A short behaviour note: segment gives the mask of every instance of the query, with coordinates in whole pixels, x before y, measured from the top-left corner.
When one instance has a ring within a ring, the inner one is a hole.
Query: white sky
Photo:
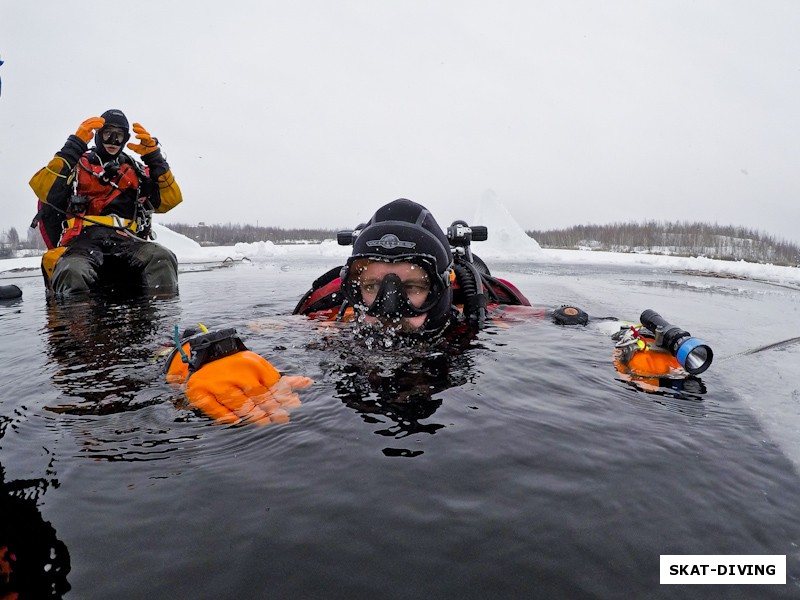
[[[356,225],[386,201],[405,196],[429,206],[443,226],[455,218],[470,219],[485,191],[490,188],[524,229],[648,219],[697,220],[747,226],[800,244],[800,3],[795,0],[551,0],[438,1],[352,0],[263,1],[141,0],[131,4],[88,0],[78,3],[0,0],[0,79],[0,229],[16,226],[22,236],[35,211],[35,199],[27,183],[85,118],[118,107],[160,139],[186,200],[161,222],[248,222],[286,227],[343,227]]]

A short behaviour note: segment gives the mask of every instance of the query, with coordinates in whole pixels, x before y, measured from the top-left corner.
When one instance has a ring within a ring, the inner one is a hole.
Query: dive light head
[[[668,322],[651,308],[643,312],[640,317],[641,323],[655,335],[655,344],[665,349],[675,356],[679,363],[689,374],[696,375],[702,373],[711,365],[713,358],[713,351],[708,345],[696,338],[692,337],[690,333]]]

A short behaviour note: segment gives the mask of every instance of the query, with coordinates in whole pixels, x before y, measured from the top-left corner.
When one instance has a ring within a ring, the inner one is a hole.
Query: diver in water
[[[374,350],[420,354],[430,350],[455,353],[469,345],[476,332],[493,320],[526,321],[549,318],[557,324],[584,326],[589,322],[588,314],[575,306],[563,306],[556,309],[534,307],[513,284],[492,276],[484,263],[469,250],[474,233],[485,237],[486,231],[457,221],[445,233],[425,207],[403,198],[381,207],[367,223],[339,235],[339,243],[353,245],[351,255],[344,266],[334,268],[316,280],[293,311],[321,321],[355,322],[355,339],[359,338]],[[248,351],[232,329],[179,337],[176,330],[175,348],[166,363],[167,380],[182,385],[191,404],[216,420],[224,423],[286,421],[289,409],[300,402],[294,390],[312,383],[305,377],[283,377],[263,357]],[[685,366],[688,373],[701,372],[710,364],[711,348],[659,318],[650,320],[651,332],[635,330],[620,340],[617,363],[620,374],[625,370],[634,376],[642,374],[635,365],[642,362],[652,375],[668,374]],[[370,388],[380,390],[386,380],[366,373]],[[357,380],[351,395],[347,389],[339,391],[344,399],[362,397]],[[421,386],[411,383],[407,389],[418,390]],[[647,360],[638,360],[647,351]]]
[[[333,269],[316,280],[293,312],[321,320],[352,321],[356,323],[356,336],[368,342],[379,338],[381,348],[407,349],[412,345],[430,349],[433,345],[455,347],[468,345],[474,334],[496,315],[506,317],[505,309],[519,307],[528,318],[541,318],[548,315],[560,320],[576,317],[585,324],[585,312],[575,309],[572,317],[563,309],[552,311],[533,308],[525,296],[510,283],[491,276],[485,264],[468,249],[474,230],[462,222],[456,223],[445,233],[426,207],[406,199],[398,199],[380,208],[369,221],[352,232],[340,232],[339,242],[354,246],[351,255],[344,266]],[[244,419],[265,422],[288,419],[287,409],[300,403],[295,389],[309,385],[310,379],[302,377],[282,377],[265,359],[247,349],[231,329],[176,339],[176,348],[167,360],[167,380],[186,385],[186,395],[194,406],[221,422],[237,423]]]
[[[530,306],[530,302],[518,289],[508,282],[492,277],[486,265],[472,253],[469,246],[474,234],[480,232],[485,240],[485,228],[471,228],[464,222],[454,223],[445,233],[426,207],[406,199],[398,199],[380,208],[369,221],[352,232],[340,232],[339,242],[353,245],[352,254],[344,266],[333,269],[317,280],[295,308],[294,313],[318,319],[356,320],[359,324],[382,331],[395,331],[430,340],[449,333],[463,324],[479,330],[500,306]]]
[[[133,132],[140,143],[130,143],[126,146],[139,155],[144,164],[122,151],[130,136],[128,119],[121,111],[113,109],[84,121],[48,164],[34,175],[30,183],[39,201],[39,210],[31,226],[38,226],[49,251],[42,258],[42,270],[48,290],[60,296],[84,292],[105,284],[128,288],[137,287],[161,293],[177,292],[177,260],[170,250],[151,241],[150,220],[152,212],[165,213],[182,202],[182,195],[157,141],[138,123],[133,123]],[[87,146],[93,139],[96,145],[91,149]]]

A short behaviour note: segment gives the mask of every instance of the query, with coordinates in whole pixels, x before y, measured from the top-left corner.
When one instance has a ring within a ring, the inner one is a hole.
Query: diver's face
[[[375,300],[380,289],[384,277],[390,274],[396,274],[402,282],[404,290],[411,304],[416,307],[422,306],[426,300],[431,288],[430,279],[424,269],[417,265],[408,262],[388,263],[377,261],[368,261],[358,275],[357,281],[364,303],[370,307]],[[390,321],[384,320],[377,317],[365,316],[365,322],[375,324],[380,323],[388,327],[397,328],[408,331],[416,330],[422,327],[427,317],[427,312],[413,317],[404,317]]]
[[[121,151],[124,141],[126,132],[121,128],[112,126],[105,128],[101,131],[101,139],[104,149],[109,155],[114,156]]]

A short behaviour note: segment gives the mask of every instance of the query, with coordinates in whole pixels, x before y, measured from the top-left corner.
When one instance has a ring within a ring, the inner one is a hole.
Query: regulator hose
[[[486,312],[487,302],[483,289],[481,274],[475,266],[470,263],[458,260],[454,264],[454,269],[459,285],[463,291],[465,296],[464,307],[464,313],[468,321],[476,325],[480,330],[485,326],[487,311]]]

